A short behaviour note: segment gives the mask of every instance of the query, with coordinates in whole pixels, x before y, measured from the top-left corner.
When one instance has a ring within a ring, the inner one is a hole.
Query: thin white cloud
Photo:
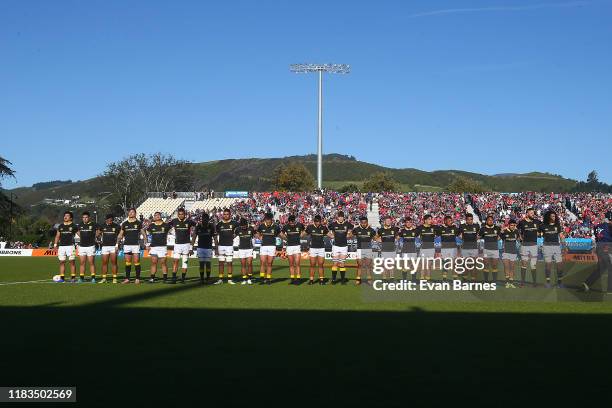
[[[571,2],[553,3],[546,3],[518,6],[496,6],[486,7],[464,8],[453,8],[436,10],[409,15],[408,18],[414,18],[450,14],[477,12],[502,11],[517,11],[532,10],[554,8],[566,8],[586,6],[592,3],[592,1],[569,1]]]

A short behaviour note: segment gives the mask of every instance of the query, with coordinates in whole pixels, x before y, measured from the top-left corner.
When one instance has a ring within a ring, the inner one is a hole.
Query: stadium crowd
[[[612,220],[612,194],[596,193],[567,193],[563,194],[526,192],[522,193],[488,193],[472,194],[415,192],[411,193],[399,193],[391,192],[374,194],[358,193],[340,193],[332,191],[310,193],[267,192],[251,193],[248,198],[234,203],[230,208],[235,219],[244,219],[257,226],[263,219],[264,213],[271,212],[279,224],[286,224],[289,214],[296,214],[300,223],[309,224],[315,215],[320,214],[324,224],[329,222],[337,211],[342,210],[347,216],[348,221],[356,224],[360,216],[365,216],[372,201],[377,202],[380,220],[389,215],[395,223],[401,223],[402,219],[410,218],[417,224],[421,223],[424,215],[430,214],[434,224],[442,224],[444,216],[449,215],[457,225],[462,223],[466,212],[473,211],[482,223],[487,215],[493,215],[496,223],[506,225],[512,219],[520,219],[524,217],[526,208],[534,207],[537,217],[541,219],[547,211],[552,210],[557,213],[568,237],[581,238],[592,238],[593,228],[607,218]],[[211,213],[211,220],[220,220],[223,208],[214,208]],[[194,221],[200,218],[202,211],[198,210],[189,214]]]

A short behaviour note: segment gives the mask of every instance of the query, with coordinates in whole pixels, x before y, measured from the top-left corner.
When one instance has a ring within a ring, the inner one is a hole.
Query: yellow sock
[[[271,279],[272,276],[269,272],[266,277],[267,279]]]

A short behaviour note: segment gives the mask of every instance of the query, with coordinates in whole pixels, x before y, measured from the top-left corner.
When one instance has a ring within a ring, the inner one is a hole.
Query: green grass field
[[[18,258],[0,257],[0,314],[2,323],[0,365],[0,385],[76,385],[79,402],[89,406],[108,406],[110,402],[164,404],[181,401],[235,405],[284,403],[340,405],[404,405],[410,401],[430,405],[435,401],[465,397],[480,401],[506,396],[504,401],[533,402],[529,389],[545,390],[546,402],[571,400],[583,388],[594,392],[607,390],[612,307],[609,296],[599,291],[583,297],[571,289],[528,288],[512,290],[501,289],[493,293],[466,292],[382,293],[350,283],[346,286],[288,286],[286,261],[277,262],[272,286],[199,286],[196,262],[191,260],[190,275],[194,279],[183,285],[57,284],[50,282],[57,269],[56,258]],[[567,284],[579,283],[593,267],[578,264],[568,267]],[[143,276],[148,276],[148,260],[143,261]]]

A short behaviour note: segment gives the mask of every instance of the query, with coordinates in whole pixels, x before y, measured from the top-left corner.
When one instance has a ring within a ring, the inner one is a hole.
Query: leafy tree
[[[142,201],[149,192],[166,192],[178,190],[188,191],[193,189],[194,183],[194,177],[191,164],[185,161],[176,159],[171,155],[156,153],[148,156],[143,153],[132,155],[117,162],[110,163],[102,175],[107,186],[112,190],[114,197],[114,202],[122,208],[124,212],[130,207]]]
[[[362,191],[369,192],[397,191],[399,187],[398,182],[391,177],[388,173],[382,172],[378,172],[373,174],[364,182],[363,186]]]
[[[42,218],[37,218],[25,215],[18,216],[14,222],[12,234],[13,232],[12,240],[44,246],[49,243],[50,237],[49,232],[52,227],[48,221]]]
[[[357,184],[351,183],[345,185],[340,187],[337,192],[346,193],[358,192],[360,191],[360,187]]]
[[[11,225],[14,221],[13,216],[22,210],[1,190],[1,181],[6,178],[14,177],[15,172],[11,167],[12,163],[8,160],[0,156],[0,235],[8,237],[10,235]]]
[[[481,193],[487,190],[485,188],[481,183],[477,181],[463,176],[458,176],[460,177],[455,178],[453,182],[447,187],[448,191],[455,193]]]
[[[295,192],[310,191],[315,188],[315,181],[312,175],[304,165],[300,163],[290,163],[286,165],[282,164],[275,169],[273,179],[273,184],[275,189],[281,191],[291,191]]]
[[[576,192],[605,192],[609,193],[612,192],[612,185],[599,181],[597,171],[593,170],[587,174],[586,182],[578,182],[573,190]]]

